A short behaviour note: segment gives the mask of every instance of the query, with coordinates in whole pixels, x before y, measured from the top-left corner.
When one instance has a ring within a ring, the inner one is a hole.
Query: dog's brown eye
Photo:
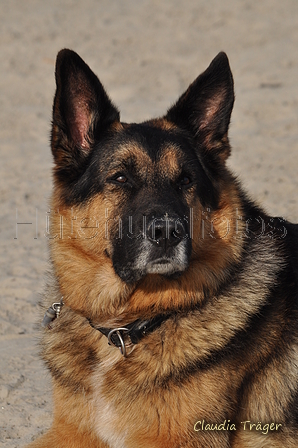
[[[182,177],[182,178],[180,182],[181,185],[189,185],[191,181],[190,181],[189,177],[186,176]]]
[[[128,181],[127,180],[126,176],[122,175],[121,175],[119,176],[115,179],[115,180],[120,183],[124,183]]]

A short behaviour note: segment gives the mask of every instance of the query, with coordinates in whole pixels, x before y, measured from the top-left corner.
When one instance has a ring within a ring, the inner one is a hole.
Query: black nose
[[[185,223],[178,218],[161,217],[163,218],[152,218],[148,224],[147,231],[147,237],[152,243],[165,249],[168,247],[172,247],[177,245],[183,239],[187,237],[187,231],[185,227]]]

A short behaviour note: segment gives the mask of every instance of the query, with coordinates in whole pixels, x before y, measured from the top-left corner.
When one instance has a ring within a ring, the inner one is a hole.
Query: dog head
[[[78,278],[93,270],[92,282],[95,282],[102,265],[109,266],[109,276],[115,275],[123,284],[132,285],[152,275],[164,281],[174,281],[185,274],[197,262],[206,263],[211,250],[210,264],[216,264],[216,249],[212,240],[202,243],[202,230],[212,231],[217,238],[223,232],[217,211],[227,207],[229,193],[224,186],[229,175],[225,167],[225,161],[231,151],[227,134],[234,100],[233,81],[227,57],[224,53],[220,53],[171,108],[164,117],[137,124],[121,123],[118,111],[109,98],[97,77],[77,54],[69,50],[62,50],[57,56],[56,77],[57,87],[53,109],[52,148],[55,163],[53,207],[58,215],[52,221],[53,247],[59,239],[59,250],[54,248],[53,258],[61,268],[61,277],[65,277],[65,269],[69,270]],[[212,221],[202,219],[202,213],[215,214]],[[81,256],[85,257],[85,274],[82,274],[82,264],[77,263]],[[57,230],[63,217],[63,237]]]

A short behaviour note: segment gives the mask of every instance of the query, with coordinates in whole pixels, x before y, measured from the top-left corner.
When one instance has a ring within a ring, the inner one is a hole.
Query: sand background
[[[236,101],[230,131],[233,153],[229,163],[254,198],[264,205],[268,212],[298,222],[297,179],[298,160],[298,0],[207,0],[162,1],[152,0],[84,0],[80,1],[0,0],[0,203],[0,264],[0,447],[20,447],[50,426],[52,405],[48,374],[36,354],[39,329],[38,299],[43,287],[47,256],[46,220],[47,202],[50,193],[52,160],[48,144],[49,140],[52,100],[54,92],[54,65],[57,52],[64,47],[75,49],[96,72],[120,110],[124,121],[138,121],[163,114],[168,108],[220,50],[227,51],[235,79]]]

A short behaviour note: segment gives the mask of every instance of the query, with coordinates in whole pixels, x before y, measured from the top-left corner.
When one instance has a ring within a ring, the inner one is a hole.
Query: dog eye
[[[189,185],[191,182],[190,178],[186,176],[183,176],[180,181],[180,185],[184,186],[185,185]]]
[[[115,177],[116,182],[120,183],[124,183],[127,182],[127,177],[124,175],[119,175],[116,179]]]

